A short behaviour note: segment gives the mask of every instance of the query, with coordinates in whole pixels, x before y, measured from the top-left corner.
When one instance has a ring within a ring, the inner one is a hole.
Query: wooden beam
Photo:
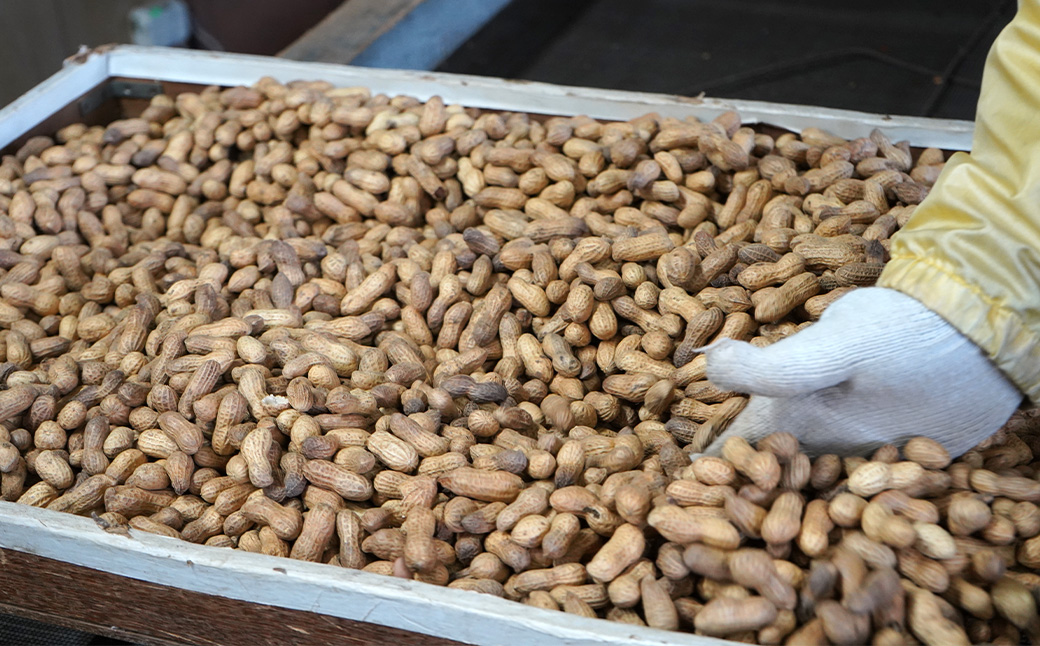
[[[390,69],[432,70],[466,43],[505,7],[511,4],[510,0],[425,0],[395,26],[377,39],[352,61],[352,65]]]
[[[235,600],[141,581],[12,550],[2,550],[0,556],[0,612],[139,643],[161,646],[188,645],[249,644],[253,646],[283,646],[287,644],[367,645],[392,643],[396,646],[455,646],[459,642],[377,625],[318,614]]]
[[[279,53],[280,57],[303,61],[338,63],[349,63],[383,34],[392,28],[424,0],[346,0],[342,5],[293,43]]]

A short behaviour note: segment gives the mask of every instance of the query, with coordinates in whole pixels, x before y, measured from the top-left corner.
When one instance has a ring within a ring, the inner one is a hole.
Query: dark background
[[[869,3],[842,3],[831,0],[514,0],[444,61],[430,66],[440,70],[593,87],[749,99],[855,109],[867,112],[972,119],[984,60],[993,38],[1015,13],[1015,1],[875,0]],[[3,0],[0,4],[0,107],[60,69],[61,61],[81,46],[130,41],[129,9],[163,0]],[[233,52],[275,55],[340,5],[342,0],[186,0],[196,23],[191,46]],[[446,25],[461,20],[462,0],[426,0],[441,7]],[[396,47],[409,46],[406,37]]]
[[[994,38],[1015,13],[1014,1],[950,2],[931,0],[875,0],[869,3],[841,3],[825,0],[595,0],[584,1],[516,0],[437,69],[447,71],[534,80],[571,85],[656,92],[694,96],[702,92],[710,96],[835,107],[879,113],[973,119],[984,59]]]

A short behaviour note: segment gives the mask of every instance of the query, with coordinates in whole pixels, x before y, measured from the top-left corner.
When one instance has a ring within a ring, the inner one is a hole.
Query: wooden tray
[[[320,564],[203,546],[133,530],[126,534],[108,533],[89,519],[0,501],[0,610],[144,643],[167,644],[414,644],[603,645],[664,646],[725,644],[722,640],[625,625],[539,609],[489,596]],[[847,138],[862,137],[878,126],[894,139],[952,150],[968,150],[973,127],[970,122],[889,116],[802,106],[576,88],[498,79],[296,62],[273,58],[157,48],[118,46],[86,51],[70,59],[58,73],[0,111],[0,151],[29,137],[81,120],[104,122],[145,106],[149,95],[159,91],[175,93],[191,86],[251,84],[264,75],[283,81],[320,78],[342,86],[366,86],[378,92],[428,98],[434,94],[469,107],[623,120],[654,111],[664,116],[711,118],[726,110],[737,109],[745,121],[796,131],[815,125]]]

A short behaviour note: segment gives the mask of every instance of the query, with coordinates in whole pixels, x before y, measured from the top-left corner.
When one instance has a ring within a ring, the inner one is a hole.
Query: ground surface
[[[860,5],[817,0],[572,0],[560,3],[549,0],[517,0],[439,67],[443,70],[596,87],[694,95],[704,92],[711,96],[816,105],[881,113],[973,119],[984,60],[993,39],[1014,14],[1015,2],[950,3],[937,0],[882,0]]]

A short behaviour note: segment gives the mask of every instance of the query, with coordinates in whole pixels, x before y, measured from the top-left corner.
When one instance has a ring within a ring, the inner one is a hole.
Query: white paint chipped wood
[[[1,149],[92,88],[112,77],[219,85],[251,84],[264,75],[285,82],[301,79],[323,79],[340,86],[364,86],[388,94],[407,94],[424,100],[438,94],[448,103],[459,103],[471,107],[560,115],[584,114],[599,119],[625,120],[650,112],[680,118],[692,115],[708,120],[727,110],[736,109],[747,123],[765,123],[798,132],[807,127],[816,126],[848,139],[865,136],[874,128],[882,128],[892,140],[907,140],[914,146],[933,146],[951,150],[970,150],[973,123],[965,121],[881,115],[843,110],[753,101],[706,98],[691,98],[659,94],[570,87],[532,82],[430,72],[376,69],[319,63],[307,63],[266,57],[153,47],[119,46],[68,62],[65,68],[0,111],[0,145]]]

